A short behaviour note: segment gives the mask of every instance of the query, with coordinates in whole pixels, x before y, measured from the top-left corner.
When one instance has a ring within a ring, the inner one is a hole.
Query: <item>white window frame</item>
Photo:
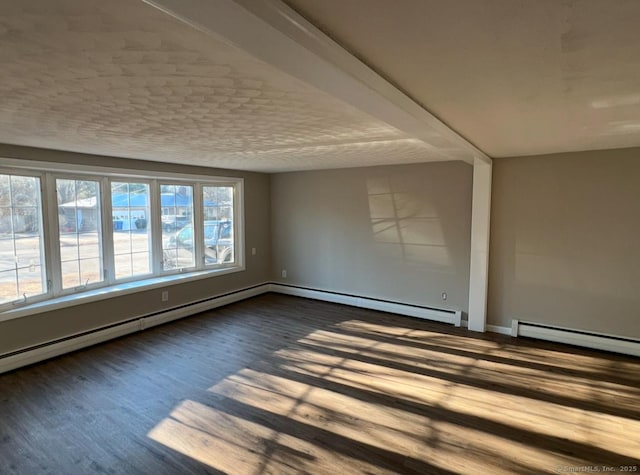
[[[160,252],[156,254],[160,261],[160,275],[164,275],[179,274],[193,272],[199,269],[198,263],[199,263],[197,250],[200,246],[196,246],[197,226],[197,215],[198,211],[196,206],[197,194],[196,188],[199,188],[198,184],[188,180],[167,180],[165,179],[157,181],[156,190],[159,200],[161,200],[161,186],[172,186],[182,184],[188,186],[192,186],[193,190],[192,195],[192,202],[193,206],[192,213],[192,221],[194,229],[194,233],[193,237],[194,241],[194,248],[196,251],[194,258],[194,265],[189,267],[164,270],[164,258],[162,246],[162,228],[159,234],[155,233],[158,237]],[[160,229],[163,223],[159,223]]]
[[[116,277],[115,264],[115,257],[114,232],[112,218],[113,214],[112,205],[112,200],[108,200],[109,213],[108,220],[105,224],[110,235],[110,247],[106,248],[109,267],[108,273],[110,285],[137,281],[152,277],[157,274],[154,265],[154,226],[155,221],[161,221],[160,217],[156,218],[153,212],[153,189],[156,181],[144,178],[137,178],[132,176],[131,178],[117,177],[105,177],[108,183],[105,185],[109,190],[109,195],[111,198],[112,186],[112,182],[144,184],[149,187],[149,216],[147,216],[147,226],[151,233],[151,241],[149,249],[149,272],[145,274],[140,274],[129,277],[119,279]]]
[[[59,308],[62,302],[69,302],[65,306],[71,305],[72,299],[90,300],[95,297],[93,290],[100,290],[100,299],[112,286],[114,293],[130,293],[127,283],[140,290],[157,287],[160,280],[165,286],[173,281],[182,282],[245,270],[244,235],[244,179],[240,177],[222,177],[182,174],[84,165],[77,165],[16,159],[2,159],[7,165],[0,168],[0,173],[40,178],[42,246],[44,250],[44,269],[46,280],[46,293],[29,298],[26,302],[11,302],[0,305],[0,321],[47,310],[47,300],[52,300],[51,307]],[[102,281],[62,290],[62,281],[56,179],[98,181],[100,191],[101,261],[104,275]],[[111,182],[143,183],[149,186],[149,209],[148,224],[151,228],[151,273],[116,280],[113,238]],[[161,184],[182,184],[193,186],[193,208],[195,266],[189,268],[164,270],[162,264],[162,211],[160,193]],[[204,265],[204,210],[202,196],[202,186],[232,186],[234,190],[233,215],[234,263]],[[31,312],[29,305],[37,304]]]
[[[236,241],[236,237],[240,231],[238,225],[236,217],[241,214],[239,206],[242,206],[242,195],[243,197],[242,184],[230,181],[221,181],[215,184],[208,183],[202,186],[233,187],[233,218],[232,223],[234,240],[234,262],[226,264],[222,263],[218,264],[206,264],[204,261],[204,253],[201,257],[204,269],[213,268],[228,268],[236,266],[238,261],[238,251],[235,246],[240,244]],[[204,233],[204,220],[205,222],[203,197],[201,193],[199,200],[201,208],[200,216],[202,220],[201,233]],[[204,242],[204,236],[201,236],[201,242]]]
[[[44,292],[41,294],[30,296],[25,300],[21,299],[0,304],[0,312],[21,306],[44,301],[50,299],[52,296],[51,282],[48,277],[50,275],[51,257],[46,236],[48,236],[47,225],[47,211],[45,207],[45,196],[46,190],[45,177],[45,173],[37,170],[27,170],[19,168],[7,167],[0,167],[0,174],[14,176],[37,178],[39,182],[40,194],[40,198],[39,202],[40,208],[39,225],[41,240],[40,248],[41,256],[41,266],[42,280],[44,284]]]
[[[47,218],[50,221],[49,228],[54,231],[47,240],[54,244],[56,253],[52,254],[54,267],[52,269],[53,273],[48,275],[52,283],[52,291],[55,296],[60,296],[72,294],[102,287],[109,285],[108,278],[110,270],[106,266],[107,260],[105,254],[108,254],[108,243],[105,234],[105,201],[107,201],[104,192],[104,178],[99,176],[93,175],[65,174],[53,173],[48,175],[51,181],[51,191],[49,196],[47,197],[53,206],[53,210],[50,209]],[[64,289],[63,285],[60,246],[58,205],[56,193],[57,188],[56,181],[59,179],[65,180],[88,181],[94,181],[98,183],[100,199],[100,219],[98,223],[100,227],[100,234],[101,240],[99,260],[101,264],[102,272],[102,280],[91,283],[85,285],[81,284],[77,286]],[[110,202],[108,210],[110,213]]]

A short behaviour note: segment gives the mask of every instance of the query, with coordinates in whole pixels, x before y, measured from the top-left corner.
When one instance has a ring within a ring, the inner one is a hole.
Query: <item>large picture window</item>
[[[0,304],[20,300],[27,301],[32,297],[47,293],[46,279],[44,269],[44,254],[42,224],[42,212],[40,186],[40,179],[36,177],[0,174]]]
[[[162,282],[183,277],[191,272],[199,272],[194,278],[204,277],[213,272],[230,272],[243,269],[242,240],[242,180],[236,179],[151,177],[147,173],[131,174],[125,172],[105,173],[98,167],[62,172],[57,166],[51,170],[43,169],[31,172],[0,171],[0,312],[35,301],[56,297],[72,298],[77,293],[132,282],[155,278],[161,278]],[[149,280],[148,285],[159,282]]]

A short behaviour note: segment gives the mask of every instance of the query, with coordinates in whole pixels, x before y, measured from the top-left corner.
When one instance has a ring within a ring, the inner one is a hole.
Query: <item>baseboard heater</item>
[[[543,324],[517,320],[513,320],[512,331],[512,336],[521,336],[579,346],[608,351],[635,356],[640,356],[640,340],[617,336],[551,326]]]
[[[338,293],[285,285],[265,283],[233,292],[186,304],[159,312],[135,317],[125,321],[75,334],[9,353],[0,356],[0,374],[22,367],[145,329],[269,292],[273,292],[309,298],[421,318],[461,326],[461,311],[443,310]]]
[[[390,301],[379,299],[335,292],[280,284],[271,284],[271,291],[283,294],[308,298],[375,310],[403,315],[445,323],[453,324],[457,327],[461,327],[462,315],[462,311],[446,310]]]
[[[123,322],[95,329],[19,350],[0,356],[0,374],[15,369],[96,344],[165,323],[219,307],[265,293],[270,291],[269,283],[256,286],[193,302],[159,312],[136,317]]]

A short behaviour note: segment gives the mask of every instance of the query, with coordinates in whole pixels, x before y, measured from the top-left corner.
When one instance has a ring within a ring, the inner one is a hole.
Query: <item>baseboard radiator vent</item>
[[[325,301],[347,305],[403,315],[445,323],[453,324],[457,327],[461,327],[462,315],[462,311],[445,310],[395,302],[334,292],[280,284],[271,284],[271,291],[278,293]]]
[[[20,350],[0,356],[0,374],[9,371],[90,346],[112,339],[195,314],[269,292],[270,288],[269,284],[260,285],[194,302],[153,314],[136,317],[132,319],[105,327],[99,328]]]
[[[635,356],[640,356],[640,340],[612,335],[601,334],[579,330],[562,328],[536,323],[517,320],[513,320],[512,331],[512,336],[521,336],[579,346],[595,349],[608,351]]]
[[[262,294],[272,292],[326,301],[414,317],[461,326],[462,316],[461,311],[444,310],[376,299],[286,285],[265,283],[256,286],[194,302],[152,314],[138,316],[125,321],[87,331],[12,352],[0,356],[0,374],[64,354],[172,321]]]

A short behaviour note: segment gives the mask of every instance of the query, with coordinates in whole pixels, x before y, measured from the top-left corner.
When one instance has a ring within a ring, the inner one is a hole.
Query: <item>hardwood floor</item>
[[[0,473],[57,474],[306,473],[310,474],[393,473],[535,474],[577,471],[581,467],[626,467],[640,472],[640,359],[494,335],[479,336],[448,326],[373,311],[279,295],[267,294],[0,376]]]

